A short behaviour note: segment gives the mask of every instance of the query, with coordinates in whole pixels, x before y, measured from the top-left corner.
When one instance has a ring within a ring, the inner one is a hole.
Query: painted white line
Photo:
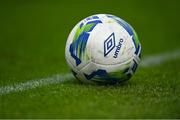
[[[158,65],[163,63],[167,61],[174,60],[180,57],[180,49],[177,50],[172,52],[171,52],[159,54],[147,57],[144,58],[141,62],[140,66],[143,67],[150,67]]]
[[[52,84],[63,83],[61,82],[69,80],[73,78],[73,75],[70,73],[66,73],[68,74],[61,74],[55,75],[51,77],[34,80],[31,80],[23,83],[19,83],[14,85],[4,86],[5,87],[0,87],[0,96],[3,95],[15,92],[28,90],[31,89],[35,88]],[[143,67],[148,67],[155,66],[162,63],[167,61],[170,60],[176,59],[180,57],[180,50],[177,50],[173,52],[160,54],[147,57],[142,60],[140,66]]]
[[[24,91],[30,89],[36,88],[41,86],[45,86],[47,85],[61,83],[61,82],[69,80],[73,78],[72,74],[69,73],[65,74],[61,74],[55,75],[51,77],[34,80],[32,80],[22,83],[20,83],[13,85],[2,87],[0,87],[0,96],[3,95],[10,93],[21,91]]]

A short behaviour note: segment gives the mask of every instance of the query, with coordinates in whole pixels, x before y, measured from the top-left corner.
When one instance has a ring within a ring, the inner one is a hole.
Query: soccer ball
[[[140,61],[141,51],[141,46],[136,33],[134,29],[126,22],[120,18],[113,15],[107,14],[97,14],[86,18],[81,21],[73,28],[68,37],[65,50],[65,55],[67,63],[75,77],[79,80],[83,82],[90,83],[111,84],[120,83],[124,81],[129,80],[135,72],[137,68]]]

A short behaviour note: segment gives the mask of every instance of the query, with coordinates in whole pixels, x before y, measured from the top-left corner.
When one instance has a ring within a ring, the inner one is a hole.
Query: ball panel
[[[66,45],[66,56],[67,60],[69,56],[69,58],[72,58],[71,63],[76,65],[77,67],[77,69],[81,69],[84,65],[88,63],[90,59],[90,53],[88,49],[87,44],[88,40],[90,40],[89,38],[92,31],[98,24],[102,23],[98,16],[91,16],[81,21],[74,27],[69,36]]]
[[[126,30],[115,21],[114,22],[111,18],[105,17],[104,17],[102,21],[103,21],[103,24],[100,25],[96,27],[96,28],[92,33],[91,35],[93,39],[92,39],[89,41],[91,45],[91,58],[93,62],[106,65],[113,64],[119,64],[124,62],[133,56],[134,53],[131,51],[135,51],[134,45],[133,45],[131,36],[130,36]],[[111,20],[111,22],[107,22],[110,20]],[[105,20],[106,18],[106,22]]]
[[[114,83],[112,84],[122,82],[129,79],[132,76],[133,72],[132,73],[131,69],[134,63],[133,60],[130,60],[122,64],[110,65],[104,65],[91,62],[92,63],[90,63],[86,66],[81,69],[83,70],[80,70],[80,73],[84,75],[85,79],[90,82],[99,83]]]

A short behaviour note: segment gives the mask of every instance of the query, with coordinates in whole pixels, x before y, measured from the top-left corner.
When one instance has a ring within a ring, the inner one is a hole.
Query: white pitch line
[[[177,50],[172,52],[171,52],[159,54],[146,57],[142,60],[140,66],[143,67],[150,67],[158,65],[163,63],[167,61],[174,60],[180,57],[180,49]]]
[[[0,88],[0,96],[15,92],[28,90],[31,89],[43,86],[54,84],[63,83],[61,82],[69,80],[73,78],[73,75],[71,73],[67,73],[65,74],[61,74],[55,75],[51,77],[39,79],[27,81],[28,82],[19,83],[12,85],[1,87]],[[140,66],[143,67],[149,67],[158,65],[170,60],[176,59],[180,57],[180,50],[175,50],[177,51],[166,53],[160,54],[147,57],[142,60]]]
[[[73,78],[72,74],[69,73],[65,74],[61,74],[55,75],[51,77],[34,80],[31,80],[23,83],[19,83],[14,85],[4,86],[5,87],[0,87],[0,96],[3,95],[10,93],[21,91],[24,91],[30,89],[36,88],[42,86],[44,86],[52,84],[57,84],[62,82],[65,81],[69,80]]]

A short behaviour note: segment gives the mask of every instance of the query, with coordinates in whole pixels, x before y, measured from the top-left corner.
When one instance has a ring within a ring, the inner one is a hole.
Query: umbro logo
[[[106,56],[116,47],[115,52],[113,56],[113,58],[117,58],[121,48],[122,44],[124,40],[121,38],[120,38],[118,43],[117,46],[114,44],[116,44],[115,41],[115,36],[113,32],[104,42],[104,58]]]
[[[108,55],[113,49],[115,46],[115,38],[114,31],[104,42],[104,57]]]

